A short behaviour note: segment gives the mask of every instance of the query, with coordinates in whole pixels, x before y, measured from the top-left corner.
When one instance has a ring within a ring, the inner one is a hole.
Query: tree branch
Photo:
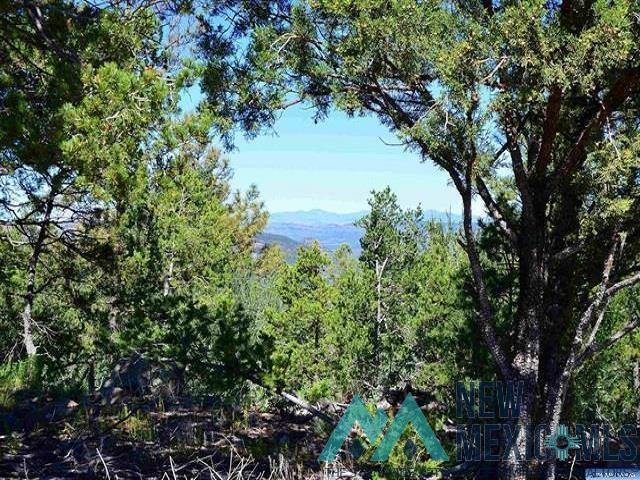
[[[507,146],[510,154],[515,181],[521,196],[523,209],[523,216],[528,222],[530,227],[535,227],[534,208],[533,198],[530,191],[528,174],[524,165],[522,155],[518,141],[518,129],[510,113],[505,116],[505,133],[507,141]]]
[[[495,360],[505,380],[513,378],[513,372],[502,347],[497,338],[493,323],[493,315],[487,291],[484,273],[475,241],[472,222],[471,182],[473,173],[474,165],[476,159],[474,154],[467,163],[465,174],[466,185],[463,185],[459,177],[453,179],[463,199],[463,226],[466,243],[465,247],[470,263],[475,287],[480,307],[478,322],[485,343]]]
[[[561,107],[562,93],[560,87],[554,86],[551,91],[547,105],[544,122],[540,148],[535,165],[535,170],[537,178],[544,178],[546,171],[551,159],[551,154],[554,142],[557,132],[558,121]]]
[[[562,404],[567,391],[569,380],[575,369],[578,359],[581,355],[578,353],[583,343],[583,336],[586,328],[592,321],[596,314],[600,312],[610,297],[608,293],[612,287],[608,287],[611,273],[613,269],[616,254],[621,241],[619,236],[615,234],[613,242],[604,264],[601,283],[596,297],[583,314],[580,319],[576,328],[573,341],[570,347],[569,353],[561,372],[550,389],[553,394],[548,396],[548,401],[546,406],[547,410],[552,411],[555,421],[559,420],[560,413]]]
[[[587,244],[586,240],[581,240],[576,243],[565,248],[552,255],[551,260],[555,262],[560,262],[572,256],[582,250]]]
[[[574,359],[580,346],[582,345],[584,332],[586,328],[591,322],[596,315],[606,304],[609,298],[614,292],[609,293],[612,287],[609,287],[609,281],[611,273],[613,269],[615,257],[620,241],[619,235],[615,235],[613,243],[604,265],[603,269],[602,278],[598,292],[595,298],[582,315],[576,329],[570,357],[570,359]]]
[[[594,354],[599,352],[609,347],[617,342],[625,336],[630,333],[640,325],[640,317],[635,317],[630,320],[623,327],[606,339],[600,342],[593,342],[587,345],[587,346],[576,359],[575,366],[578,367],[584,363],[584,361]]]
[[[625,278],[610,286],[605,292],[606,299],[608,298],[618,291],[623,289],[640,283],[640,272],[638,272]]]
[[[292,403],[306,410],[315,416],[319,417],[327,422],[331,425],[335,426],[337,422],[334,418],[318,409],[313,406],[307,402],[291,394],[284,391],[279,391],[280,395],[287,400]]]
[[[516,233],[501,211],[500,207],[494,199],[485,182],[479,175],[476,175],[476,184],[478,193],[488,210],[491,217],[507,237],[509,240],[514,251],[517,251],[518,247],[518,239]]]
[[[601,103],[595,115],[584,125],[571,149],[567,155],[564,162],[553,174],[550,184],[552,191],[557,188],[562,178],[571,175],[576,169],[580,167],[586,158],[585,149],[588,142],[594,129],[602,125],[609,115],[637,90],[640,83],[640,70],[634,69],[623,72],[618,78],[611,88],[609,92]]]

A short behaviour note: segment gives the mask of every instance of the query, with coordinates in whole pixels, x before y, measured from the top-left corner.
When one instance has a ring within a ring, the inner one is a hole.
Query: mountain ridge
[[[367,210],[343,213],[334,212],[322,209],[311,209],[309,210],[300,210],[273,212],[269,213],[269,223],[278,224],[283,223],[305,225],[342,225],[351,224],[368,214]],[[437,220],[441,221],[450,220],[454,223],[462,221],[462,215],[451,212],[445,212],[433,209],[422,210],[426,220]]]
[[[338,213],[320,209],[279,212],[271,213],[264,233],[271,237],[269,243],[283,243],[282,247],[290,256],[291,250],[300,245],[306,244],[313,240],[317,240],[326,250],[333,251],[343,244],[348,244],[356,257],[361,253],[360,240],[364,229],[354,225],[355,221],[366,215],[367,211],[359,211],[347,213]],[[450,223],[454,227],[460,224],[463,216],[430,209],[423,211],[425,219]]]
[[[334,224],[339,225],[351,224],[368,213],[365,210],[346,213],[341,213],[333,212],[321,209],[313,209],[309,210],[285,211],[269,213],[269,221],[273,223],[293,223],[303,225]]]

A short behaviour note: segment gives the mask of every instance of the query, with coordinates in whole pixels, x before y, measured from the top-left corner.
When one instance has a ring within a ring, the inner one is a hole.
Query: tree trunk
[[[533,475],[531,459],[527,458],[528,431],[533,428],[536,418],[536,404],[540,374],[540,351],[542,335],[541,329],[542,321],[545,317],[544,310],[544,292],[546,280],[543,251],[544,239],[542,233],[521,237],[519,245],[520,253],[520,289],[518,301],[517,326],[517,349],[512,365],[518,379],[524,383],[523,399],[517,424],[518,432],[516,439],[516,447],[519,454],[518,459],[512,448],[509,457],[509,471],[506,477],[510,480],[526,480]],[[539,231],[539,226],[544,224],[544,219],[531,212],[523,215],[522,229],[534,232]],[[527,209],[534,209],[531,205]]]
[[[380,336],[382,328],[382,324],[385,313],[383,307],[383,301],[382,297],[383,293],[382,288],[382,282],[385,269],[388,261],[388,257],[381,261],[376,257],[375,264],[376,288],[376,317],[373,334],[374,336],[374,363],[376,371],[377,383],[381,384],[380,352],[381,348],[380,341]]]
[[[382,280],[383,268],[380,263],[378,259],[376,259],[375,273],[376,275],[376,321],[374,335],[374,344],[377,349],[380,346],[378,345],[380,330],[380,325],[382,321]]]
[[[512,423],[511,428],[517,429],[517,433],[514,446],[509,451],[506,459],[500,464],[500,478],[510,480],[525,480],[532,477],[533,471],[531,458],[527,457],[528,437],[528,433],[533,429],[535,424],[536,386],[529,381],[524,380],[524,385],[523,394],[519,417]],[[503,448],[507,448],[506,444]]]
[[[517,457],[514,449],[511,449],[506,460],[501,464],[501,473],[500,477],[509,480],[527,480],[529,473],[529,464],[526,459],[527,425],[529,424],[530,412],[526,412],[522,411],[519,418],[511,428],[518,428],[518,434],[516,438],[516,443],[515,447],[519,451],[520,458]]]
[[[112,333],[117,331],[118,329],[118,321],[117,319],[118,315],[117,310],[112,304],[109,311],[109,328]]]
[[[168,296],[171,291],[171,281],[173,277],[174,262],[172,260],[169,265],[168,271],[164,278],[163,283],[163,295],[164,297]]]
[[[96,389],[95,368],[95,363],[93,359],[89,360],[89,365],[87,375],[87,380],[88,388],[89,392],[93,393]]]
[[[40,225],[40,229],[34,245],[32,254],[28,264],[27,281],[27,287],[25,297],[25,302],[22,313],[23,335],[23,340],[26,352],[28,356],[36,355],[37,349],[33,336],[33,319],[32,314],[36,293],[36,276],[38,264],[49,226],[55,195],[50,195],[47,200],[46,207],[43,219]]]
[[[552,386],[548,395],[547,405],[551,405],[551,409],[548,414],[549,416],[547,424],[548,424],[549,428],[552,433],[556,432],[559,425],[564,401],[564,395],[566,391],[568,380],[567,378],[566,382],[562,383],[559,389]],[[555,480],[556,466],[555,454],[548,462],[546,466],[545,479],[548,480]]]
[[[31,356],[36,354],[36,347],[33,339],[32,328],[32,301],[26,300],[22,315],[23,331],[23,340],[25,348],[27,355]]]

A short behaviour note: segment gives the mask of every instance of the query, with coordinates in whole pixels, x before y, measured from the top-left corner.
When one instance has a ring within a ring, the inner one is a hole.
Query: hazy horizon
[[[334,213],[343,214],[368,210],[367,200],[372,190],[380,190],[388,186],[394,191],[402,208],[415,208],[420,204],[424,210],[461,213],[461,203],[458,194],[444,171],[429,162],[421,162],[418,154],[398,145],[397,137],[372,116],[350,118],[341,111],[332,111],[324,121],[313,121],[313,111],[300,104],[284,112],[275,125],[275,132],[262,134],[250,140],[238,135],[234,151],[225,153],[234,172],[232,186],[244,191],[255,184],[268,211],[275,213],[319,209]],[[194,109],[201,99],[199,88],[195,85],[183,99],[182,107],[187,111]]]
[[[369,209],[367,201],[372,190],[380,190],[388,186],[394,191],[402,208],[415,208],[420,204],[423,209],[460,212],[461,205],[457,191],[450,183],[446,173],[428,162],[421,163],[418,154],[392,144],[398,141],[377,119],[370,117],[352,119],[343,113],[334,111],[323,121],[314,124],[311,111],[298,107],[285,112],[275,126],[276,134],[264,134],[250,140],[238,137],[236,149],[228,154],[235,174],[231,184],[244,191],[255,183],[268,211],[281,212],[319,209],[336,213],[350,213]]]

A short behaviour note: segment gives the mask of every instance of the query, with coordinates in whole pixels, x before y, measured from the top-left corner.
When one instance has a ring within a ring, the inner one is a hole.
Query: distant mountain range
[[[336,213],[314,208],[313,210],[303,211],[281,212],[270,213],[269,222],[273,224],[290,223],[315,226],[316,225],[328,225],[326,224],[341,225],[352,224],[359,219],[366,215],[367,211],[361,211],[350,213]]]
[[[280,245],[289,260],[295,257],[295,252],[300,245],[316,240],[327,250],[333,251],[342,244],[348,244],[356,256],[361,252],[359,241],[363,232],[361,228],[354,226],[354,222],[366,215],[368,211],[362,211],[350,213],[338,213],[317,209],[305,211],[279,212],[271,213],[265,232],[258,239],[259,243],[264,244],[276,243]],[[446,213],[434,210],[427,210],[423,213],[426,219],[451,223],[454,228],[458,226],[463,218],[459,215]]]

